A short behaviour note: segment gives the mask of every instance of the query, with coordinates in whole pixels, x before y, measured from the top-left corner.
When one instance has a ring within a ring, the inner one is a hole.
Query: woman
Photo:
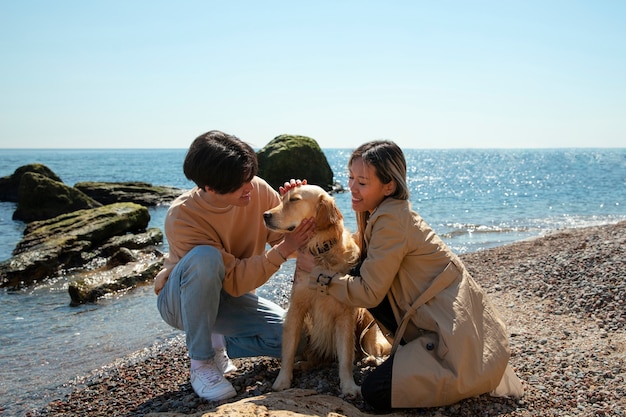
[[[505,324],[487,299],[486,295],[470,275],[460,260],[410,206],[406,175],[406,163],[402,150],[392,141],[374,141],[366,143],[355,150],[349,161],[349,187],[352,194],[352,207],[357,214],[358,237],[362,252],[361,268],[353,275],[340,276],[315,268],[311,272],[311,288],[327,287],[321,291],[349,305],[368,308],[379,324],[393,340],[393,354],[363,381],[361,391],[365,401],[379,411],[401,408],[441,406],[488,392],[502,396],[519,396],[522,392],[520,382],[507,364],[510,355]],[[304,269],[311,264],[303,259],[298,265]]]

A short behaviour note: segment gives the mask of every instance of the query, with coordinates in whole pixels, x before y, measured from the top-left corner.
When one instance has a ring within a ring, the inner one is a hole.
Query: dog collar
[[[314,256],[323,254],[323,253],[327,252],[332,249],[335,244],[337,243],[337,239],[333,239],[322,242],[318,243],[317,242],[313,248],[309,248],[310,253]]]

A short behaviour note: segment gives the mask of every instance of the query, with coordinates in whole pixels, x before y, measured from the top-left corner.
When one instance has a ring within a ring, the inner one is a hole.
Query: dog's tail
[[[365,358],[374,357],[379,359],[390,354],[391,350],[391,344],[387,339],[371,313],[364,308],[359,308],[357,311],[357,342],[358,344],[357,349]]]
[[[376,356],[371,353],[366,351],[366,347],[364,347],[364,339],[368,331],[370,331],[374,325],[376,325],[375,319],[372,318],[365,328],[361,331],[359,338],[358,344],[362,354],[363,354],[363,357],[374,356]]]

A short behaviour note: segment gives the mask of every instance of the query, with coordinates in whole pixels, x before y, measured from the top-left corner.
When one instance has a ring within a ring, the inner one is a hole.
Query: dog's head
[[[336,224],[343,222],[343,216],[336,206],[333,198],[319,186],[307,184],[290,189],[287,193],[283,195],[281,204],[274,208],[265,212],[264,217],[265,223],[268,228],[279,232],[286,233],[293,231],[304,219],[315,217],[316,230],[322,230]]]

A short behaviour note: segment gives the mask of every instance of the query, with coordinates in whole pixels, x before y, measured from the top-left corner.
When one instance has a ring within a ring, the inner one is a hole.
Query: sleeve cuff
[[[280,267],[286,260],[275,247],[272,247],[271,249],[266,252],[266,257],[269,262],[278,267]]]

